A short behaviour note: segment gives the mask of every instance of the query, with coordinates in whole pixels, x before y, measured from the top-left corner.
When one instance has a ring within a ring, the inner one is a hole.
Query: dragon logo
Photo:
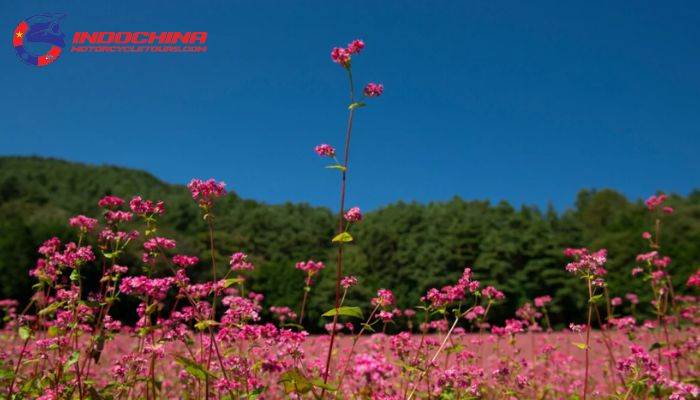
[[[62,13],[42,13],[30,17],[19,23],[13,34],[13,44],[18,57],[26,64],[40,67],[48,65],[56,60],[65,46],[65,34],[61,31],[59,21],[66,16]],[[49,50],[45,53],[41,55],[35,55],[27,47],[33,48],[38,47],[45,47],[50,46]]]

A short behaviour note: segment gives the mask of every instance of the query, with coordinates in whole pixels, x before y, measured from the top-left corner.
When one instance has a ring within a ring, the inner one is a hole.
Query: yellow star
[[[17,38],[22,38],[23,34],[23,33],[18,31],[16,34]]]

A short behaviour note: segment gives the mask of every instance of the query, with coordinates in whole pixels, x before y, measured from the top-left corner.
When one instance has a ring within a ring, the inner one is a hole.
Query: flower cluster
[[[335,157],[336,153],[336,149],[327,144],[322,144],[317,146],[316,146],[314,150],[319,156],[334,157]]]
[[[144,216],[148,214],[155,215],[162,215],[165,210],[165,205],[164,201],[159,201],[154,204],[153,201],[149,200],[144,201],[140,196],[134,196],[130,202],[130,208],[133,213],[140,216]]]
[[[344,216],[345,219],[350,222],[357,222],[361,221],[363,216],[359,207],[353,207],[347,211]]]
[[[247,262],[247,255],[241,252],[237,252],[232,255],[230,259],[229,263],[231,270],[235,271],[246,270],[253,270],[254,268],[253,264]]]
[[[369,83],[364,87],[363,94],[367,97],[376,97],[380,96],[383,92],[384,88],[383,84]]]
[[[192,179],[190,183],[187,186],[191,193],[193,199],[199,201],[200,207],[207,209],[212,207],[216,199],[227,194],[224,182],[216,182],[213,178],[205,181],[198,179]]]
[[[351,58],[352,54],[359,54],[362,49],[366,46],[362,40],[354,40],[345,48],[341,48],[335,47],[331,52],[331,58],[333,62],[337,63],[345,68],[350,68]]]

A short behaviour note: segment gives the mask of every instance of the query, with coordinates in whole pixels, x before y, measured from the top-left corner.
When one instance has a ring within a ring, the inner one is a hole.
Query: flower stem
[[[587,399],[588,386],[589,368],[589,361],[590,339],[590,335],[592,318],[593,308],[593,304],[591,301],[593,294],[592,285],[590,276],[588,276],[587,279],[589,295],[588,308],[588,314],[586,334],[585,361],[584,385],[583,394],[583,400]]]
[[[354,108],[350,108],[346,136],[344,159],[342,174],[341,195],[339,214],[338,234],[343,234],[343,216],[345,205],[346,183],[349,154],[349,150],[353,120],[354,112]],[[338,309],[340,305],[340,289],[342,265],[342,242],[338,242],[338,251],[336,275],[336,285],[335,308]],[[323,380],[325,385],[328,381],[330,366],[335,338],[335,328],[331,332],[330,342],[325,364]],[[354,93],[352,73],[348,67],[350,86],[350,104],[354,99]],[[338,313],[335,313],[333,320],[333,328],[337,324],[338,318]],[[325,391],[323,388],[321,396],[323,398]]]

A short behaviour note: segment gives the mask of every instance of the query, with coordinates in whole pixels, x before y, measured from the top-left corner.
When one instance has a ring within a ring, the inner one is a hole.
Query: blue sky
[[[426,2],[140,1],[4,1],[0,2],[0,26],[8,39],[0,53],[0,155],[42,155],[96,164],[108,163],[146,170],[169,182],[184,183],[193,177],[216,177],[244,197],[275,203],[290,201],[337,207],[339,186],[338,173],[323,169],[324,162],[311,151],[316,144],[329,143],[341,149],[347,116],[347,81],[343,70],[328,59],[331,48],[362,37],[368,48],[353,60],[353,69],[358,83],[383,82],[386,94],[358,112],[351,147],[348,202],[370,209],[400,200],[432,201],[460,197],[545,206],[551,200],[559,210],[571,206],[579,189],[612,187],[636,199],[660,189],[683,193],[700,186],[700,2],[683,2],[486,2],[480,1]],[[21,19],[46,10],[68,13],[61,26],[70,39],[74,31],[208,31],[207,54],[80,54],[67,52],[45,69],[26,66],[17,59],[9,38]]]

